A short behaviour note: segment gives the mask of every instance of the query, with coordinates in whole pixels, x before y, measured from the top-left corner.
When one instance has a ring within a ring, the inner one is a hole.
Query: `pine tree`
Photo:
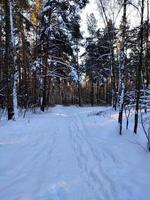
[[[6,92],[7,108],[8,116],[8,120],[9,120],[13,119],[14,113],[13,96],[13,75],[14,71],[12,49],[11,31],[10,13],[10,2],[11,1],[7,0],[5,2],[5,34],[6,32],[5,41],[5,74]]]
[[[122,132],[123,115],[124,105],[125,88],[125,76],[126,60],[126,29],[127,24],[126,19],[127,0],[124,0],[123,3],[123,10],[122,27],[121,44],[120,52],[119,65],[119,96],[119,115],[118,119],[119,125],[119,133],[121,136]]]
[[[146,1],[142,0],[141,11],[141,22],[140,26],[141,24],[140,31],[140,49],[139,62],[138,66],[136,70],[136,101],[135,116],[134,132],[136,135],[137,131],[138,125],[139,106],[141,85],[142,81],[141,79],[141,75],[143,64],[143,31],[144,33],[143,25],[144,9],[144,2]]]

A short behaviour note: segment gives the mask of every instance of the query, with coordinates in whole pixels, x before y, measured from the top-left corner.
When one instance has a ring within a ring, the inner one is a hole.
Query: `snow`
[[[46,6],[45,8],[44,6],[43,12],[48,12],[46,11],[50,10],[51,7],[50,6]]]
[[[73,67],[71,67],[71,70],[70,75],[73,79],[73,80],[77,82],[79,79],[77,71],[77,69]]]
[[[150,161],[150,154],[143,149],[147,143],[141,128],[139,130],[140,134],[136,136],[130,131],[133,125],[132,119],[130,123],[129,131],[124,130],[121,137],[117,132],[117,113],[113,111],[108,107],[92,107],[79,108],[74,106],[68,107],[57,106],[50,109],[45,113],[39,113],[35,114],[27,113],[25,120],[20,117],[15,121],[9,122],[2,120],[0,124],[0,199],[5,200],[150,200],[150,192],[149,188],[150,182],[150,175],[149,171]]]

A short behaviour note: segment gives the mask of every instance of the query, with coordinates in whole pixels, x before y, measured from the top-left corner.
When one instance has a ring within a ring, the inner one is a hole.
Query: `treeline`
[[[9,0],[3,0],[0,5],[0,62],[0,106],[2,110],[7,108],[8,115],[8,119],[12,119],[14,117],[16,108],[24,109],[40,107],[43,112],[48,106],[56,104],[78,104],[78,91],[75,77],[76,69],[72,68],[73,64],[78,68],[77,59],[75,55],[76,46],[82,37],[79,24],[80,18],[79,13],[81,9],[85,7],[87,0],[73,0],[71,1],[67,0],[63,1],[53,0],[46,0],[44,4],[42,0],[29,1]]]
[[[150,107],[150,41],[149,43],[150,36],[150,32],[149,9],[150,9],[149,0],[134,1],[124,0],[115,1],[99,0],[99,10],[105,24],[105,28],[103,30],[95,28],[96,20],[93,14],[89,15],[87,20],[88,28],[90,36],[87,40],[86,50],[85,54],[86,74],[91,83],[91,104],[94,105],[93,86],[98,83],[106,87],[106,96],[111,98],[106,98],[108,103],[110,100],[113,108],[118,111],[119,134],[122,134],[124,118],[124,114],[126,118],[126,128],[128,128],[131,112],[134,116],[134,124],[133,131],[137,135],[139,119],[143,128],[148,144],[148,149],[150,152],[150,118],[148,114]],[[129,18],[132,14],[131,12],[137,12],[137,19],[131,18],[130,19],[135,20],[137,25],[129,25]],[[116,20],[120,14],[121,18],[119,28],[116,24]]]
[[[112,103],[113,108],[119,110],[119,116],[118,120],[120,128],[119,132],[122,134],[122,130],[123,114],[125,107],[129,106],[135,109],[135,121],[134,132],[137,133],[137,129],[139,112],[140,107],[145,109],[150,107],[150,96],[148,95],[149,91],[150,77],[150,45],[149,41],[150,33],[149,10],[149,1],[141,0],[143,1],[127,1],[129,0],[117,1],[118,5],[111,8],[109,1],[103,1],[99,0],[100,3],[99,6],[100,11],[106,25],[105,30],[97,29],[95,25],[96,21],[93,14],[88,16],[88,28],[90,36],[87,40],[86,51],[85,53],[86,73],[88,77],[91,82],[91,98],[95,92],[92,91],[93,85],[99,83],[105,87],[106,87],[106,97],[107,102]],[[137,18],[137,22],[138,26],[130,26],[128,22],[128,17],[132,14],[127,12],[130,6],[133,7],[132,12],[137,11],[137,17],[139,14],[139,23]],[[116,28],[115,23],[114,12],[118,16],[118,12],[121,12],[121,19],[119,28]],[[91,104],[94,105],[94,96],[91,100]],[[148,100],[143,101],[144,90],[145,92],[145,99]],[[111,12],[113,13],[112,18],[111,17]],[[103,4],[107,2],[107,5]]]
[[[123,112],[132,107],[135,109],[135,121],[134,132],[137,133],[138,117],[140,108],[147,110],[150,106],[149,94],[150,76],[150,45],[149,41],[150,35],[149,8],[149,0],[136,1],[128,0],[99,0],[98,7],[106,28],[100,28],[93,13],[87,16],[87,25],[89,33],[89,38],[83,38],[80,28],[80,12],[87,4],[89,0],[49,0],[45,1],[39,0],[30,1],[12,0],[2,0],[0,3],[0,105],[1,111],[7,110],[8,115],[8,119],[13,119],[17,109],[23,110],[40,108],[43,111],[50,106],[57,104],[67,105],[78,104],[79,106],[88,104],[95,105],[112,105],[115,110],[119,109],[119,115],[120,135],[122,132],[122,126]],[[138,13],[137,26],[131,26],[127,20],[130,15],[128,12],[129,8]],[[79,51],[81,46],[84,46],[86,52],[81,55]],[[120,25],[116,24],[117,18],[120,18]]]

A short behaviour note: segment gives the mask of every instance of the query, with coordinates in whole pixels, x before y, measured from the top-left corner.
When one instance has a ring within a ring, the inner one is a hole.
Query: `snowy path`
[[[113,182],[107,175],[104,168],[102,167],[101,163],[103,159],[95,153],[95,151],[90,143],[87,138],[86,133],[87,133],[86,128],[83,123],[81,119],[77,118],[76,118],[73,125],[71,132],[72,141],[72,145],[76,156],[78,165],[82,172],[85,178],[85,183],[86,181],[88,188],[89,186],[89,190],[93,191],[94,196],[93,199],[116,199],[116,193],[115,188],[113,184]],[[106,155],[109,156],[109,155],[110,154]]]
[[[121,137],[117,135],[116,122],[115,115],[111,115],[109,108],[77,108],[73,107],[67,108],[57,106],[47,113],[28,116],[26,120],[20,119],[16,122],[6,122],[1,125],[0,132],[0,200],[150,200],[150,192],[149,188],[150,182],[150,159],[149,155],[142,150],[138,145],[134,145],[131,141],[140,139],[132,136],[125,136]],[[88,115],[89,113],[105,109],[107,111],[101,116]]]

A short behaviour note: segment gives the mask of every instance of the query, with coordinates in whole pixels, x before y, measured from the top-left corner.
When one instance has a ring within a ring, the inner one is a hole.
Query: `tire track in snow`
[[[85,154],[83,148],[85,149],[85,144],[82,140],[78,135],[79,134],[72,133],[73,143],[73,147],[77,160],[78,166],[81,170],[84,177],[86,183],[89,188],[92,192],[94,196],[94,199],[101,200],[105,200],[106,195],[103,195],[101,192],[102,188],[104,192],[104,187],[102,183],[100,182],[97,184],[97,181],[95,178],[96,178],[92,172],[91,166],[90,168],[88,162],[89,159],[90,161],[92,160],[87,158],[91,155],[89,154],[91,153],[87,152],[88,155]],[[73,126],[73,129],[77,131],[76,129],[77,128]],[[97,188],[97,186],[98,184],[99,188]]]
[[[84,154],[81,147],[78,134],[75,133],[75,131],[76,131],[74,126],[73,123],[70,127],[70,135],[72,142],[72,148],[74,152],[77,162],[77,164],[81,172],[81,176],[82,175],[84,180],[86,184],[89,189],[90,190],[91,190],[94,197],[92,198],[96,200],[101,200],[103,199],[99,198],[99,195],[97,195],[97,191],[95,191],[95,189],[92,183],[91,184],[91,180],[89,180],[88,169],[87,165],[83,164],[86,163],[87,163],[88,160],[86,159],[86,155],[84,155]]]
[[[92,146],[89,142],[85,134],[85,128],[83,124],[83,123],[79,117],[75,117],[77,118],[73,121],[71,129],[71,135],[73,143],[73,147],[77,160],[79,168],[83,171],[83,173],[86,178],[86,182],[88,186],[94,193],[97,200],[107,200],[107,199],[111,200],[111,199],[115,200],[117,195],[116,191],[114,187],[113,182],[108,176],[104,170],[101,163],[103,158],[99,158],[96,153]]]
[[[118,160],[117,160],[113,153],[110,151],[109,151],[104,145],[102,146],[103,150],[102,152],[104,157],[108,158],[108,156],[113,163],[117,163],[120,161]],[[83,119],[79,116],[78,119],[80,119],[80,123],[84,134],[83,134],[85,138],[89,144],[89,145],[91,148],[91,150],[92,148],[95,154],[95,149],[93,149],[92,143],[91,145],[87,137],[85,137],[85,132],[89,133],[88,132],[88,130]],[[107,140],[106,142],[108,142]],[[95,155],[97,155],[96,153]]]
[[[96,161],[97,159],[97,163],[99,166],[101,174],[104,178],[104,180],[106,180],[109,184],[110,190],[110,194],[113,199],[116,200],[117,194],[116,188],[113,186],[115,185],[113,181],[107,174],[105,171],[105,170],[102,165],[103,159],[103,158],[99,156],[101,155],[97,153],[88,139],[87,135],[84,133],[88,132],[87,128],[82,118],[79,116],[78,118],[80,122],[80,123],[77,124],[81,124],[82,129],[81,132],[81,133],[83,137],[86,141],[89,146],[89,149],[90,147],[92,154],[93,152],[93,157],[94,157]],[[102,148],[105,150],[101,152],[103,153],[103,154],[106,158],[106,159],[110,158],[110,159],[114,164],[114,165],[118,162],[112,152],[110,151],[106,148],[102,147],[101,150]],[[114,197],[112,197],[112,194],[114,194]]]
[[[106,173],[104,167],[102,165],[102,157],[101,159],[97,156],[99,155],[101,155],[97,153],[95,148],[94,150],[92,143],[90,143],[90,140],[89,142],[87,135],[85,134],[89,132],[89,131],[86,126],[84,120],[79,115],[78,117],[79,122],[78,125],[79,123],[81,128],[82,126],[82,130],[83,136],[87,142],[88,142],[90,147],[93,152],[93,154],[98,161],[99,159],[99,163],[101,163],[101,169],[103,169],[104,176],[105,174],[106,176],[106,180],[107,178],[109,182],[110,181],[111,184],[113,189],[112,191],[112,195],[114,192],[114,199],[116,200],[116,198],[122,200],[122,197],[120,197],[116,194],[118,194],[117,191],[120,190],[120,187],[124,189],[126,192],[127,193],[133,194],[132,193],[131,187],[127,184],[129,183],[124,183],[123,181],[121,186],[120,184],[116,189],[114,186],[115,184],[111,178],[109,178],[109,177]],[[116,158],[112,152],[108,148],[104,147],[105,146],[101,144],[102,155],[103,154],[105,158],[106,160],[107,158],[107,163],[111,162],[111,166],[113,164],[116,169],[116,167],[117,165],[121,163],[121,161],[117,159]]]
[[[50,135],[47,140],[47,145],[46,143],[45,152],[45,156],[43,162],[41,163],[40,164],[39,168],[41,172],[40,174],[40,179],[39,177],[37,178],[42,180],[37,181],[40,182],[39,187],[35,189],[35,192],[34,190],[33,195],[40,193],[40,192],[44,186],[45,186],[43,181],[47,176],[49,171],[49,167],[51,164],[51,157],[55,148],[56,143],[58,134],[59,132],[59,130],[57,130],[57,131],[52,134],[54,135]],[[43,155],[41,152],[41,157],[43,157]],[[48,142],[48,141],[52,141],[50,142]],[[39,174],[38,171],[37,174]],[[33,168],[32,170],[34,170]],[[38,158],[39,160],[39,157]],[[42,158],[41,159],[42,161]]]

